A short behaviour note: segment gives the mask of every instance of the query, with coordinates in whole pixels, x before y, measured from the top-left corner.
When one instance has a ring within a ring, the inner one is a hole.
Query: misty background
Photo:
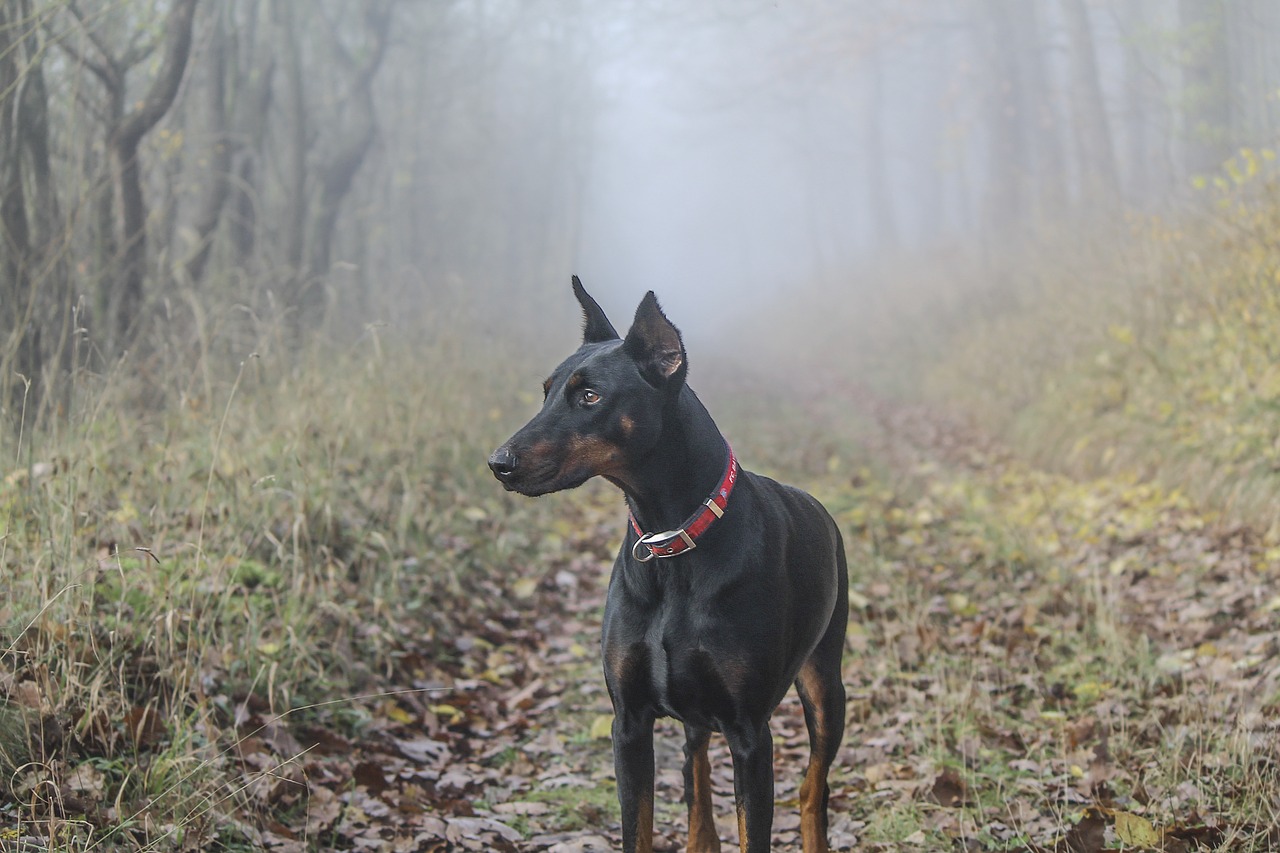
[[[581,0],[7,0],[0,9],[0,381],[10,413],[30,379],[42,417],[56,408],[58,377],[158,351],[174,356],[211,344],[193,331],[212,318],[228,352],[238,358],[259,345],[265,327],[287,330],[290,340],[350,336],[380,320],[412,337],[417,316],[466,316],[494,334],[535,333],[576,313],[566,283],[576,271],[621,325],[645,289],[654,289],[685,332],[709,341],[742,323],[762,327],[793,293],[818,293],[847,305],[896,285],[887,265],[987,264],[1050,234],[1104,230],[1135,211],[1187,212],[1206,206],[1214,183],[1270,167],[1280,105],[1280,5],[1268,0],[934,0],[918,2],[814,0],[589,3]]]

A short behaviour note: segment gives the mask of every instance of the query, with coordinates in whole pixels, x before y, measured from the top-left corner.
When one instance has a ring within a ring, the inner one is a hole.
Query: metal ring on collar
[[[657,554],[650,548],[643,538],[638,538],[633,546],[632,551],[633,558],[642,563],[651,561],[656,558]],[[642,545],[646,553],[646,556],[641,556],[640,551]]]

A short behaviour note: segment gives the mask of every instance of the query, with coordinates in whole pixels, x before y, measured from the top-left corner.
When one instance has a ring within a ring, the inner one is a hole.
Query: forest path
[[[804,484],[823,499],[845,528],[852,575],[850,642],[845,664],[850,726],[831,783],[833,850],[1053,850],[1085,853],[1125,844],[1128,849],[1271,849],[1279,842],[1280,758],[1274,721],[1280,708],[1280,604],[1273,570],[1280,552],[1258,531],[1203,514],[1178,494],[1127,479],[1078,482],[1028,466],[998,444],[926,407],[895,404],[854,389],[848,393],[875,428],[864,438],[870,467],[833,471]],[[492,595],[511,606],[479,609],[470,630],[405,654],[405,665],[387,689],[424,689],[382,700],[357,738],[311,737],[305,772],[310,794],[296,812],[302,820],[262,839],[284,850],[320,838],[337,847],[408,850],[590,851],[619,849],[608,729],[609,706],[598,664],[598,631],[605,587],[624,516],[616,491],[591,487],[564,501],[564,519],[525,577]],[[790,695],[774,716],[776,789],[775,850],[799,850],[796,796],[808,750],[798,702]],[[662,720],[658,728],[656,849],[683,850],[679,726]],[[730,762],[721,738],[711,751],[716,815],[725,849],[737,848]]]

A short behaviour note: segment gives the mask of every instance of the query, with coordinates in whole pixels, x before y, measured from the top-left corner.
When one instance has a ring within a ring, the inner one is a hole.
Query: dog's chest
[[[628,630],[607,637],[606,657],[619,661],[618,675],[625,681],[624,694],[633,702],[648,704],[658,716],[671,716],[691,724],[718,730],[724,722],[734,718],[738,704],[734,698],[742,693],[752,667],[740,644],[734,642],[737,626],[722,614],[712,614],[696,601],[669,600],[645,612],[642,619],[629,620]]]

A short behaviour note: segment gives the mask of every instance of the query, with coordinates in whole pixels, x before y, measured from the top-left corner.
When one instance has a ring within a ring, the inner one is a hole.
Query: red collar
[[[729,457],[725,472],[720,483],[711,495],[678,529],[654,534],[644,534],[633,515],[629,513],[630,522],[639,538],[632,548],[632,557],[641,562],[647,562],[656,558],[666,558],[673,557],[695,548],[695,540],[700,536],[718,519],[723,516],[730,495],[736,482],[739,469],[735,455],[726,440]]]

